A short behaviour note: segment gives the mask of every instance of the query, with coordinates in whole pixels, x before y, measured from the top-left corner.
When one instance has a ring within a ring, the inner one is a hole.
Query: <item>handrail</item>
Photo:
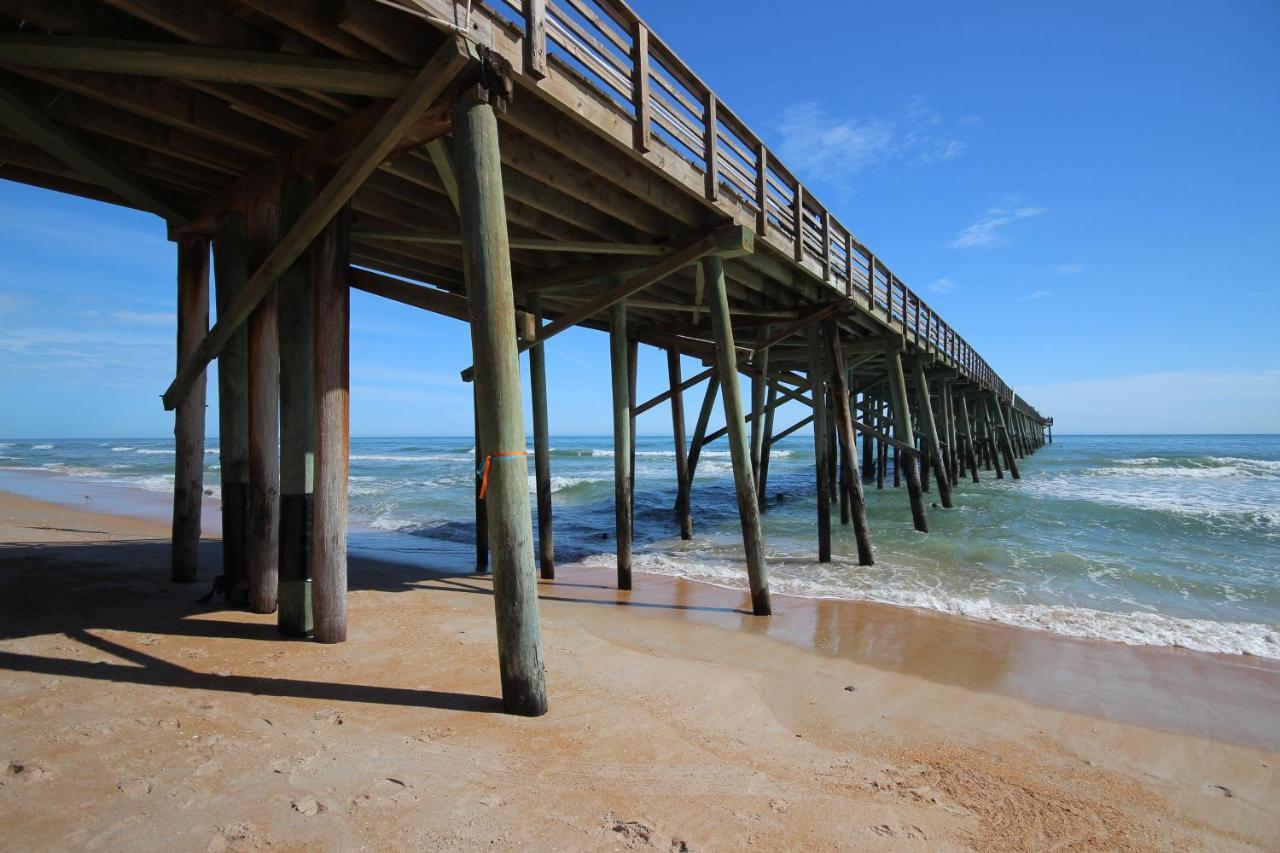
[[[1046,420],[1009,387],[974,348],[898,277],[823,204],[623,0],[490,0],[489,6],[524,25],[525,72],[536,79],[544,78],[549,59],[564,64],[634,122],[634,148],[642,153],[662,144],[703,174],[703,195],[711,203],[728,206],[726,200],[756,219],[757,238],[788,255],[815,278],[852,299],[927,352],[954,367],[1016,409],[1043,424]]]

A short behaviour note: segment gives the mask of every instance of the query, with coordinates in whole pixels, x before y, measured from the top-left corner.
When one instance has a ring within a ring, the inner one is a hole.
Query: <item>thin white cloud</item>
[[[118,310],[111,312],[110,317],[120,322],[127,323],[149,325],[176,325],[176,320],[174,314],[163,312],[138,312],[130,310]]]
[[[779,126],[781,141],[778,151],[782,161],[801,176],[821,175],[841,190],[848,190],[859,173],[870,166],[892,160],[908,158],[919,164],[932,164],[956,159],[965,153],[965,143],[948,132],[940,114],[930,108],[923,97],[915,96],[907,99],[896,116],[842,116],[833,113],[814,100],[794,103],[783,112]]]
[[[1051,295],[1051,291],[1046,289],[1040,289],[1025,295],[1018,300],[1021,302],[1027,302],[1036,301],[1047,297]]]
[[[1002,238],[1002,230],[1013,223],[1038,216],[1046,212],[1045,208],[1029,206],[1002,206],[988,209],[978,221],[960,231],[950,245],[954,248],[971,248],[992,245]]]
[[[1058,277],[1067,277],[1079,274],[1085,269],[1082,264],[1072,262],[1061,264],[1053,269],[1053,274]]]
[[[941,277],[934,281],[929,287],[931,291],[942,294],[947,293],[954,289],[955,285],[953,281],[946,277]]]

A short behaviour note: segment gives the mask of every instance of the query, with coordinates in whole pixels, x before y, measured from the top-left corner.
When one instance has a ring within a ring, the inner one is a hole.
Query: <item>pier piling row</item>
[[[578,325],[607,333],[612,373],[619,587],[630,589],[636,416],[658,405],[670,405],[677,483],[671,531],[696,537],[695,480],[706,444],[728,436],[753,613],[771,612],[762,513],[768,506],[770,448],[801,429],[813,427],[817,508],[815,559],[832,559],[831,515],[852,526],[860,563],[875,559],[863,487],[884,488],[889,467],[918,532],[930,529],[924,494],[935,483],[943,510],[963,501],[961,480],[1022,475],[1018,462],[1052,439],[1052,422],[1015,394],[977,352],[816,197],[627,4],[615,0],[459,3],[452,0],[350,0],[329,4],[186,0],[0,0],[0,177],[156,214],[177,246],[177,369],[162,403],[176,412],[172,579],[195,582],[203,484],[205,371],[217,359],[223,557],[216,585],[229,604],[277,614],[281,633],[334,644],[346,638],[351,288],[469,323],[473,351],[458,356],[459,380],[475,383],[476,571],[492,570],[503,703],[511,714],[538,715],[547,709],[535,572],[551,583],[556,573],[549,451],[547,349],[561,331]],[[647,402],[636,400],[636,367],[645,346],[664,351],[668,389]],[[537,554],[531,522],[519,357],[526,351],[531,378]],[[686,436],[684,393],[703,386],[693,432]],[[793,400],[810,411],[795,423],[778,423],[774,413]],[[209,253],[217,320],[209,326]],[[682,376],[686,358],[700,360],[703,370]],[[709,431],[718,404],[727,426]]]

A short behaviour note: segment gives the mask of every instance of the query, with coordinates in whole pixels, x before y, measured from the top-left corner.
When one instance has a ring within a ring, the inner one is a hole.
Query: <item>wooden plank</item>
[[[256,270],[238,299],[226,316],[222,315],[164,395],[165,408],[171,410],[197,373],[221,350],[230,336],[247,318],[274,285],[280,274],[292,264],[395,145],[400,136],[443,91],[472,56],[472,49],[464,40],[456,38],[448,41],[418,75],[410,86],[377,123],[370,135],[361,141],[304,213],[290,228],[261,266]]]
[[[467,297],[423,285],[409,282],[359,267],[352,267],[349,272],[350,287],[407,305],[467,322],[472,322],[471,308]],[[533,314],[517,310],[515,314],[518,334],[524,340],[533,341],[537,333],[538,324]]]
[[[35,144],[63,162],[77,172],[140,209],[150,211],[170,222],[178,224],[186,221],[186,215],[141,182],[125,173],[71,133],[55,124],[42,113],[4,88],[0,88],[0,120],[22,137]]]
[[[663,256],[671,252],[671,247],[667,245],[607,242],[603,241],[543,239],[518,237],[509,237],[511,250],[609,255],[627,255],[647,257]],[[371,229],[357,229],[353,236],[362,239],[387,240],[434,245],[462,245],[461,235],[432,234],[419,231]],[[431,144],[443,144],[438,141]]]
[[[657,263],[647,269],[628,278],[621,284],[592,299],[588,303],[572,309],[539,331],[539,341],[543,341],[602,312],[671,274],[709,255],[731,257],[751,253],[753,246],[753,233],[748,229],[733,224],[714,229],[691,239],[661,258]],[[469,366],[460,373],[464,381],[471,381],[475,369]],[[520,352],[532,346],[531,341],[520,344]]]
[[[523,15],[525,19],[525,73],[536,80],[544,78],[547,74],[546,17],[546,0],[523,0]]]
[[[396,98],[410,85],[414,73],[393,65],[204,46],[75,36],[56,36],[10,33],[0,35],[0,61],[1,65],[119,74],[316,90],[381,98]]]

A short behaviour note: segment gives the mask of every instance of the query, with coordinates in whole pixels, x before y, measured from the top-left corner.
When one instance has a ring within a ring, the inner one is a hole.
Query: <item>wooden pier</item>
[[[221,585],[229,599],[278,616],[282,633],[338,643],[346,638],[346,522],[349,439],[349,289],[357,289],[471,323],[473,353],[459,357],[460,380],[476,383],[477,565],[493,572],[504,707],[534,716],[546,710],[518,353],[530,351],[540,575],[555,577],[544,350],[562,330],[579,325],[607,332],[612,365],[619,586],[629,588],[635,416],[660,404],[671,406],[678,490],[672,530],[697,536],[693,483],[704,444],[728,435],[754,612],[771,612],[761,518],[771,444],[812,424],[818,501],[814,558],[831,559],[831,515],[854,528],[859,562],[873,563],[875,534],[866,521],[864,488],[903,481],[916,530],[929,530],[924,492],[935,486],[943,508],[963,503],[962,479],[1019,477],[1018,460],[1042,446],[1052,423],[1012,391],[978,353],[803,185],[631,8],[616,0],[333,0],[0,0],[0,177],[155,213],[177,245],[178,366],[163,405],[177,411],[173,580],[195,581],[204,434],[205,368],[218,358],[224,546]],[[635,399],[636,362],[641,344],[665,351],[671,388],[649,401]],[[705,382],[693,432],[685,436],[684,393]],[[813,410],[797,424],[775,424],[774,411],[790,400]],[[217,320],[208,327],[210,244]],[[698,357],[706,369],[682,377],[680,356]],[[728,426],[707,432],[718,400]]]

